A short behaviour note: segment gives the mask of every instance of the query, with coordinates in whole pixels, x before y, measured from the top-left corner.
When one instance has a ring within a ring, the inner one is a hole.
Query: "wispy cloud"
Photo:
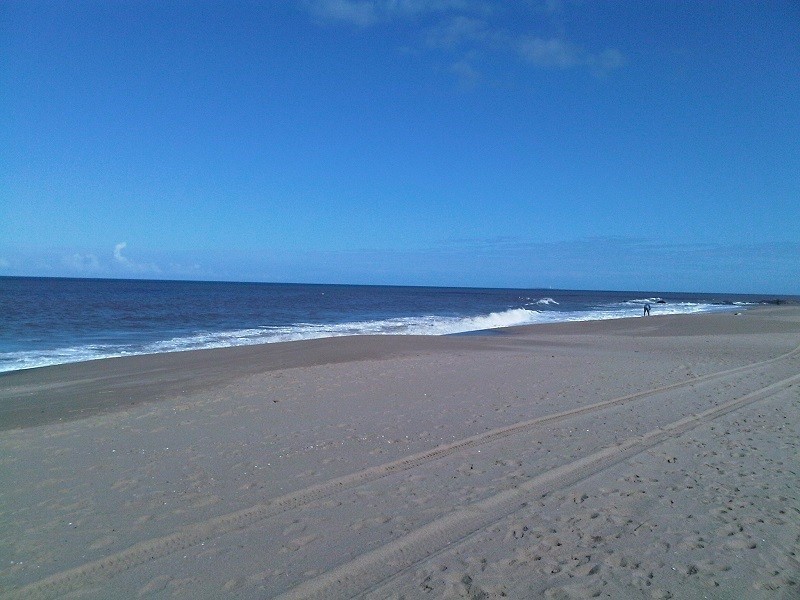
[[[454,63],[449,69],[458,76],[460,80],[466,84],[474,84],[480,81],[482,77],[481,73],[467,60],[461,60]]]
[[[537,37],[529,37],[519,40],[517,47],[521,56],[532,64],[540,67],[566,69],[574,67],[588,67],[594,74],[601,74],[609,72],[620,67],[624,64],[624,56],[616,49],[607,49],[598,54],[593,54],[578,46],[558,38],[545,39]]]
[[[366,27],[377,23],[379,20],[377,9],[374,2],[366,1],[340,0],[321,0],[307,3],[309,11],[315,16],[323,20],[345,23],[362,27]]]
[[[462,45],[482,44],[486,42],[489,37],[496,34],[485,19],[467,15],[460,14],[439,21],[435,25],[428,27],[425,38],[428,47],[453,50]]]
[[[301,5],[319,21],[333,25],[342,24],[366,28],[402,23],[414,25],[409,31],[408,47],[420,52],[439,52],[451,60],[450,71],[472,82],[480,78],[480,65],[494,62],[499,57],[517,61],[538,69],[584,69],[595,75],[604,75],[625,65],[625,56],[616,48],[590,50],[568,39],[558,21],[565,6],[560,2],[509,4],[497,1],[481,0],[308,0]]]
[[[568,68],[580,64],[583,60],[582,56],[583,52],[580,48],[563,40],[557,39],[528,38],[520,40],[518,47],[521,55],[527,60],[538,66],[547,67]]]

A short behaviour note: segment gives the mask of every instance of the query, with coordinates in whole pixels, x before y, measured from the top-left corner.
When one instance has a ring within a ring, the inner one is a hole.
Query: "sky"
[[[500,287],[800,294],[800,5],[796,1],[422,0],[75,0],[0,0],[0,275]]]

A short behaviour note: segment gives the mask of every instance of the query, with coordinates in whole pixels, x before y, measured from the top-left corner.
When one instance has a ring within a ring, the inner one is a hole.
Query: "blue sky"
[[[0,275],[107,277],[724,292],[800,294],[800,6],[796,2],[387,0],[169,1],[5,1],[0,4]]]

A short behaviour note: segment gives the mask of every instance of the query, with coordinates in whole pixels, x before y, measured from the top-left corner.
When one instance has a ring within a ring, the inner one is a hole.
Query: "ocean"
[[[768,301],[757,296],[642,292],[582,291],[542,289],[493,289],[210,282],[0,277],[0,372],[112,357],[362,334],[393,335],[435,335],[462,334],[508,326],[565,321],[608,319],[642,315],[644,303],[651,304],[652,315],[728,311]]]

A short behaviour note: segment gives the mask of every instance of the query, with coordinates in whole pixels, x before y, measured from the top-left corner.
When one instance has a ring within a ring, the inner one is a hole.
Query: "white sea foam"
[[[4,372],[46,366],[87,361],[102,358],[110,358],[135,354],[141,354],[145,352],[128,352],[112,346],[92,345],[79,346],[38,351],[20,351],[3,353],[0,357],[0,372]]]
[[[656,304],[660,302],[665,302],[659,297],[653,297],[651,298],[635,299],[627,301],[626,304],[638,305],[651,304]]]
[[[534,304],[546,306],[549,305],[558,305],[559,303],[552,298],[548,297],[540,299]]]
[[[67,363],[140,354],[150,354],[282,342],[355,335],[447,335],[530,324],[611,319],[640,316],[643,303],[651,303],[652,315],[677,314],[731,310],[734,306],[691,303],[657,304],[658,299],[644,299],[597,307],[589,311],[538,310],[518,308],[481,315],[460,317],[438,316],[423,316],[326,324],[300,323],[283,327],[263,327],[214,332],[201,332],[191,335],[175,337],[140,346],[122,345],[100,345],[96,344],[50,350],[0,353],[0,372]],[[542,304],[548,306],[558,304],[553,301]]]

